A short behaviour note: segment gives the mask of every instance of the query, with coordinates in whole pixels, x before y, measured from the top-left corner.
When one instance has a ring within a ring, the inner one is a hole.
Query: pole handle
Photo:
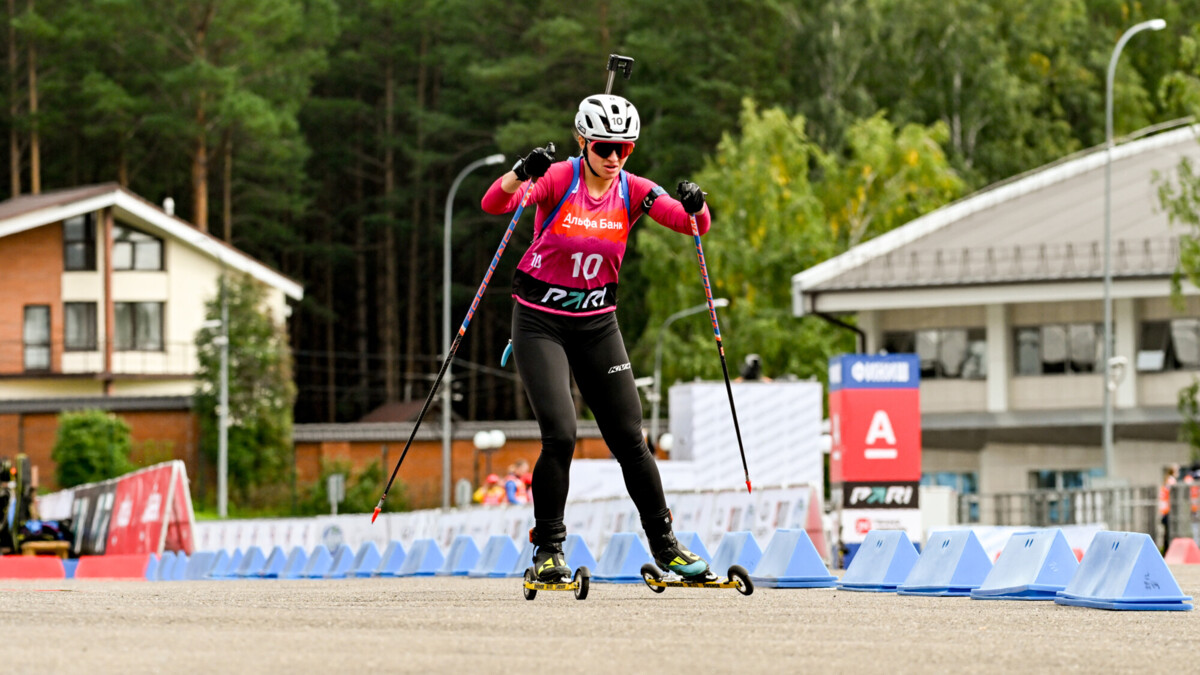
[[[617,72],[621,72],[625,80],[630,80],[634,58],[615,54],[610,54],[606,69],[609,73],[605,92],[606,95],[611,93],[612,86]]]

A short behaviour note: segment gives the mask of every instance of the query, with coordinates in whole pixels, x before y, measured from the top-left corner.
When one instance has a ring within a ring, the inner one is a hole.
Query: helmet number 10
[[[579,277],[581,272],[585,279],[590,280],[596,277],[599,271],[602,260],[601,254],[589,254],[585,260],[582,252],[576,252],[571,257],[574,262],[573,277]]]

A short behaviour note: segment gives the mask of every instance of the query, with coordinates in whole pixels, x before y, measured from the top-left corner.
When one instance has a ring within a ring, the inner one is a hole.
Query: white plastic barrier
[[[533,506],[503,506],[385,513],[372,525],[369,513],[301,518],[210,521],[196,523],[196,550],[232,550],[257,546],[266,551],[277,545],[287,550],[298,545],[308,551],[320,543],[334,549],[342,543],[356,550],[366,541],[372,541],[382,551],[392,539],[401,541],[407,548],[415,539],[432,538],[444,549],[460,534],[470,535],[481,547],[492,534],[504,534],[522,543],[533,524]],[[777,528],[811,528],[813,508],[820,514],[820,501],[816,491],[809,486],[758,488],[752,495],[739,491],[668,493],[667,500],[674,517],[676,531],[697,531],[708,548],[716,547],[725,531],[751,530],[763,545]],[[580,534],[593,552],[601,551],[615,532],[642,532],[637,510],[628,498],[568,503],[564,520],[570,533]]]

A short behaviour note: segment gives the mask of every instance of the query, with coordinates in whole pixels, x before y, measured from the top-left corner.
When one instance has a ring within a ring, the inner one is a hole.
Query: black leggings
[[[585,317],[560,316],[524,306],[514,301],[512,338],[515,363],[541,431],[542,449],[533,471],[534,512],[538,537],[551,542],[566,536],[563,520],[569,485],[569,472],[576,441],[576,414],[569,384],[572,373],[583,397],[594,414],[605,443],[621,466],[626,487],[640,514],[648,534],[669,529],[669,514],[658,469],[642,435],[642,407],[615,312]]]

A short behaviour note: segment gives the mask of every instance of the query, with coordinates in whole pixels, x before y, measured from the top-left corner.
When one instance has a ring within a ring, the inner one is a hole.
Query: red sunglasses
[[[629,156],[634,149],[635,143],[631,142],[605,142],[593,141],[591,144],[592,151],[600,158],[607,158],[615,151],[618,155],[619,159],[623,159]]]

